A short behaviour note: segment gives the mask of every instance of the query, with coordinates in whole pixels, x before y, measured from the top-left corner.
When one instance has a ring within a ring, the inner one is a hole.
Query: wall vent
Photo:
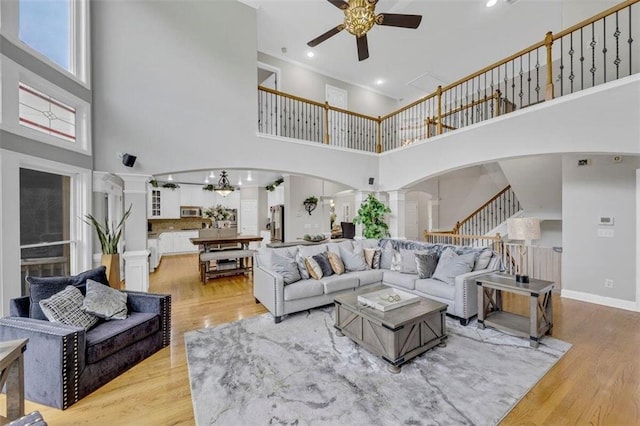
[[[579,159],[577,165],[580,166],[586,166],[591,165],[591,160],[589,159]]]

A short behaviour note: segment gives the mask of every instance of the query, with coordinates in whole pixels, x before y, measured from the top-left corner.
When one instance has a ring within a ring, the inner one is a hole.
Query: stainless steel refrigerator
[[[270,225],[271,238],[271,242],[285,242],[284,227],[284,205],[275,205],[270,207],[271,220]]]

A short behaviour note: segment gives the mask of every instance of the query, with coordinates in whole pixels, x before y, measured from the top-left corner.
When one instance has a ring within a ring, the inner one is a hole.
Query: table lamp
[[[508,238],[512,240],[520,240],[525,241],[519,246],[520,260],[520,274],[516,274],[516,282],[527,283],[529,282],[529,278],[524,267],[523,259],[532,240],[540,238],[540,222],[539,218],[532,218],[526,217],[524,218],[513,218],[507,219],[507,230]]]

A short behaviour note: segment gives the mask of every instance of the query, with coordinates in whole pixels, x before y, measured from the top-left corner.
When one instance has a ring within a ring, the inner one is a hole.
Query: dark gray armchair
[[[171,322],[171,296],[127,291],[129,316],[123,320],[103,321],[87,331],[81,328],[29,317],[30,300],[28,296],[10,300],[10,317],[0,319],[0,340],[30,339],[24,355],[25,371],[25,393],[26,399],[64,410],[79,400],[154,353],[170,344]]]

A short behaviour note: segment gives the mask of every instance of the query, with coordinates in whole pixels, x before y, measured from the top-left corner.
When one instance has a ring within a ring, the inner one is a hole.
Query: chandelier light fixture
[[[214,191],[218,194],[224,197],[228,196],[232,192],[236,189],[230,184],[227,173],[224,169],[221,173],[220,178],[217,185],[214,187]]]

